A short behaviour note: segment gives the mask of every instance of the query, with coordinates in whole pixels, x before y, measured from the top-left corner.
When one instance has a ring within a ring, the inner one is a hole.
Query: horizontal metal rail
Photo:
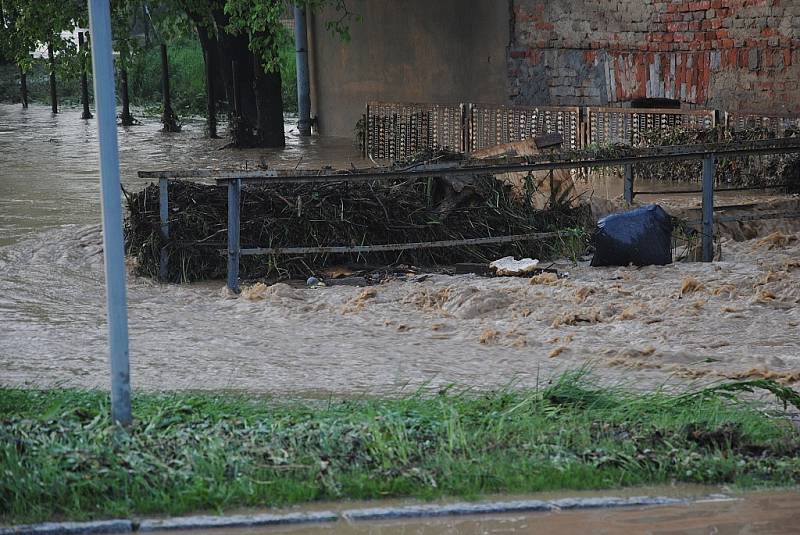
[[[800,217],[800,212],[777,212],[773,213],[759,214],[725,215],[714,215],[714,222],[722,223],[725,222],[751,221],[775,219],[788,219]],[[698,225],[702,224],[702,220],[691,220],[686,222],[687,225]]]
[[[331,254],[364,253],[411,250],[464,246],[494,244],[528,241],[535,241],[570,235],[570,231],[556,232],[532,233],[492,237],[476,238],[469,238],[458,240],[444,240],[428,242],[417,242],[353,246],[324,246],[269,248],[253,248],[240,250],[240,255],[263,255],[278,254],[282,255],[299,254]]]
[[[747,191],[757,191],[771,189],[787,188],[790,184],[783,184],[757,186],[718,188],[715,189],[715,193]],[[645,191],[634,191],[633,195],[686,194],[697,194],[702,193],[702,189],[697,190],[677,190]]]
[[[238,179],[245,183],[319,183],[409,179],[425,177],[448,176],[471,174],[499,174],[548,170],[599,167],[612,167],[673,160],[704,159],[713,155],[717,157],[741,157],[757,155],[800,152],[800,138],[784,138],[776,140],[761,140],[742,143],[722,143],[672,146],[643,149],[624,149],[619,156],[599,157],[585,151],[523,158],[512,158],[477,164],[465,164],[449,162],[421,165],[410,170],[380,169],[361,169],[345,171],[319,170],[298,171],[294,170],[216,171],[205,170],[197,171],[139,171],[139,178],[211,178],[222,184]]]

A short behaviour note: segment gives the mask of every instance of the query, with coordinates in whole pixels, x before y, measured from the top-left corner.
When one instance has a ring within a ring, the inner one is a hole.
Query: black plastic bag
[[[590,266],[625,266],[632,264],[639,266],[650,265],[664,265],[672,263],[672,250],[671,246],[672,224],[671,218],[660,206],[653,204],[604,217],[598,221],[592,239],[595,250]]]

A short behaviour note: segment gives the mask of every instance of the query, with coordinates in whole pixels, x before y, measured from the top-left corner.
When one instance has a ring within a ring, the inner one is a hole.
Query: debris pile
[[[800,192],[800,154],[782,154],[778,155],[752,156],[737,158],[721,158],[716,163],[716,174],[718,187],[767,186],[785,185],[789,193]],[[732,142],[742,142],[775,138],[774,132],[759,128],[739,129],[735,130],[721,125],[712,129],[700,130],[678,128],[668,129],[653,129],[641,131],[637,146],[642,148],[662,146]],[[636,178],[665,181],[688,182],[700,182],[702,175],[702,162],[695,160],[685,160],[636,165]],[[788,130],[784,133],[784,137],[799,136],[800,132]]]
[[[268,247],[272,248],[371,245],[479,238],[553,231],[584,226],[589,221],[588,207],[574,207],[571,202],[559,203],[536,211],[505,182],[489,176],[464,177],[454,191],[452,180],[434,178],[348,183],[258,185],[243,187],[241,205],[241,248]],[[158,277],[160,250],[165,247],[169,257],[169,280],[182,282],[224,278],[227,270],[225,251],[227,247],[227,193],[225,187],[178,181],[170,182],[170,239],[164,240],[160,233],[158,185],[152,184],[137,193],[125,192],[128,211],[126,222],[126,253],[134,258],[137,275]],[[401,264],[420,266],[450,265],[460,262],[487,262],[505,256],[544,258],[551,256],[562,243],[556,238],[551,240],[362,253],[241,256],[241,278],[305,278],[331,266],[389,266]]]

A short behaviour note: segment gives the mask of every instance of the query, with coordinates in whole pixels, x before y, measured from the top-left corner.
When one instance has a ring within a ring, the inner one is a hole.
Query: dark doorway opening
[[[675,99],[661,98],[640,98],[631,101],[631,108],[650,108],[673,109],[681,109],[680,101]]]

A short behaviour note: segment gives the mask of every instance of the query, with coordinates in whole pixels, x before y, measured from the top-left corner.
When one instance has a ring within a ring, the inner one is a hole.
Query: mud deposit
[[[312,396],[391,393],[452,383],[479,388],[493,388],[513,383],[530,387],[563,370],[589,365],[605,378],[643,388],[670,382],[765,376],[792,383],[800,380],[800,235],[786,232],[770,240],[724,241],[721,261],[711,264],[688,263],[637,269],[559,265],[571,275],[562,281],[543,276],[532,279],[441,275],[392,281],[368,289],[340,286],[310,289],[280,284],[252,291],[251,298],[226,298],[221,283],[175,286],[129,277],[130,351],[134,389],[225,389]],[[0,384],[105,387],[107,383],[106,335],[95,143],[93,130],[77,119],[77,110],[53,118],[35,106],[26,114],[6,106],[0,108],[0,194]],[[258,154],[215,151],[201,138],[202,126],[189,124],[182,135],[160,135],[154,123],[121,133],[123,183],[134,188],[145,184],[135,177],[135,169],[179,163],[197,166],[229,165],[231,159],[259,158]],[[285,163],[324,154],[341,163],[349,155],[349,140],[318,141],[302,150],[299,145],[267,156]],[[34,145],[22,130],[35,133]]]

